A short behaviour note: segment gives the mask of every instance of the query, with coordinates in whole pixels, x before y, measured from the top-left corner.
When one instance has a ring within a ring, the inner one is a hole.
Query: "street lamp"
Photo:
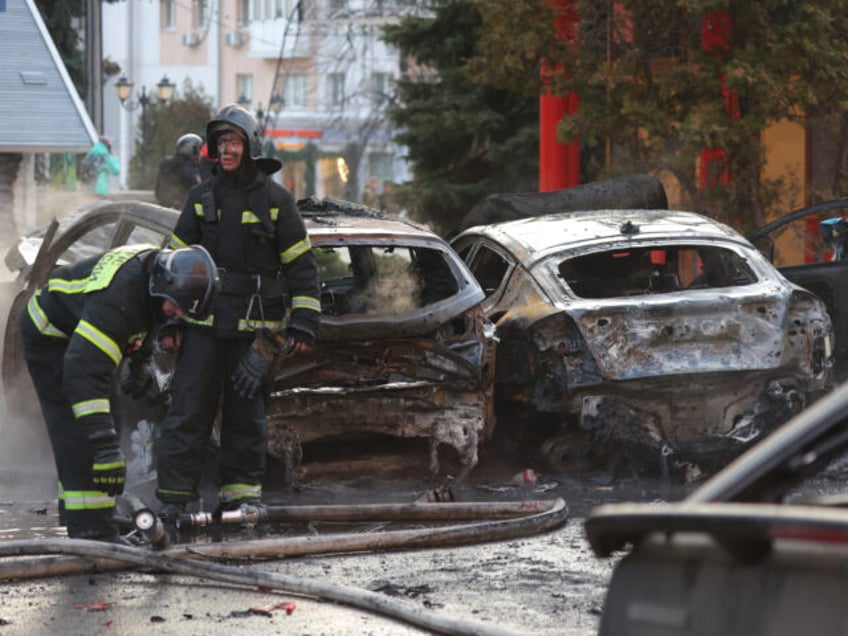
[[[117,95],[123,108],[131,112],[141,106],[142,149],[141,172],[141,183],[146,185],[147,142],[146,119],[146,107],[153,102],[147,93],[146,87],[142,86],[140,97],[134,101],[129,99],[131,95],[134,84],[127,79],[125,75],[121,75],[115,86]],[[166,102],[172,98],[176,86],[164,75],[157,85],[157,93],[159,101]]]

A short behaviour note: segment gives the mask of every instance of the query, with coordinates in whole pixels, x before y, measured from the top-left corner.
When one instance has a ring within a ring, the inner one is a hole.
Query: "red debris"
[[[292,601],[284,601],[278,603],[269,605],[262,607],[254,607],[249,610],[251,613],[266,616],[270,616],[273,611],[281,609],[285,610],[286,614],[289,615],[296,609],[296,603]]]
[[[110,604],[102,601],[99,601],[96,603],[88,606],[88,611],[104,611],[110,608]]]

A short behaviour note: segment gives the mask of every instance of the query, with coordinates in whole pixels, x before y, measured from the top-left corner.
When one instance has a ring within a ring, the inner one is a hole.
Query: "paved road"
[[[452,488],[457,501],[510,501],[562,497],[569,505],[572,515],[564,526],[537,536],[462,547],[310,556],[236,565],[374,591],[438,615],[508,629],[521,634],[584,636],[596,633],[604,593],[613,561],[595,559],[584,540],[582,520],[588,510],[601,501],[656,498],[656,484],[625,480],[613,486],[603,474],[579,478],[540,474],[536,484],[518,484],[513,479],[515,466],[503,465],[479,471],[472,483]],[[284,593],[247,589],[187,576],[132,572],[110,572],[4,583],[0,591],[0,634],[217,634],[419,634],[427,631],[371,612]],[[317,464],[308,467],[296,492],[269,494],[270,502],[296,504],[325,503],[406,503],[427,490],[429,481],[396,474],[340,476]],[[0,541],[32,536],[62,539],[56,525],[55,505],[45,497],[26,500],[21,484],[37,487],[39,479],[18,470],[14,480],[0,473],[5,493],[16,496],[0,505]],[[324,523],[275,528],[274,538],[285,534],[322,536],[352,528]],[[295,610],[250,611],[274,606],[283,601],[295,601]],[[361,524],[356,529],[375,532],[391,528],[391,524]],[[415,468],[417,460],[405,458],[407,468]]]

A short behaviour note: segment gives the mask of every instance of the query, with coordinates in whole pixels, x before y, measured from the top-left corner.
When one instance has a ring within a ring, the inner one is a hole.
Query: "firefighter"
[[[58,474],[60,523],[66,526],[70,537],[115,541],[120,537],[112,520],[116,496],[123,491],[127,469],[109,404],[116,373],[124,358],[131,358],[139,351],[152,351],[145,341],[160,337],[162,327],[187,316],[199,320],[206,316],[218,291],[217,271],[209,253],[199,246],[176,250],[163,250],[151,245],[122,247],[54,270],[45,286],[34,293],[18,320],[25,357],[47,427]],[[129,392],[141,382],[146,364],[135,364],[123,388]]]
[[[182,210],[190,189],[201,181],[200,164],[202,139],[198,134],[188,133],[179,137],[175,145],[175,153],[160,160],[155,186],[155,194],[157,202],[162,206]]]
[[[167,524],[177,519],[188,503],[196,500],[207,446],[220,407],[220,455],[217,478],[219,510],[235,510],[242,504],[261,505],[262,481],[266,464],[266,405],[270,394],[271,364],[285,350],[304,356],[314,345],[320,318],[320,297],[317,266],[306,231],[291,193],[271,178],[282,166],[278,160],[262,156],[262,132],[254,116],[235,104],[223,107],[208,123],[206,136],[210,158],[217,163],[214,175],[192,189],[170,239],[172,248],[198,243],[208,249],[220,270],[221,290],[213,313],[207,321],[188,320],[171,387],[172,402],[163,423],[157,458],[158,487],[157,496],[163,503],[160,515]]]

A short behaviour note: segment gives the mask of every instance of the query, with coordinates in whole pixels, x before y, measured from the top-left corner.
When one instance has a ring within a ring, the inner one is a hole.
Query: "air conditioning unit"
[[[232,47],[236,48],[242,46],[245,41],[245,36],[242,32],[238,31],[230,31],[225,34],[225,41],[226,45]]]
[[[193,47],[198,45],[200,41],[198,33],[195,31],[191,31],[182,34],[182,45],[189,47]]]

